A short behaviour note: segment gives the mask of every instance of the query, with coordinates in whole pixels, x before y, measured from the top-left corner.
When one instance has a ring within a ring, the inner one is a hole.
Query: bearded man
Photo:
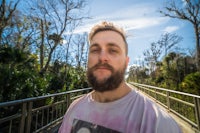
[[[96,25],[91,29],[89,36],[89,40],[90,46],[89,45],[88,66],[87,75],[88,81],[91,86],[93,91],[74,101],[70,106],[65,115],[61,126],[58,133],[181,133],[180,129],[176,122],[165,112],[149,99],[143,95],[134,88],[129,86],[125,81],[124,77],[126,69],[128,65],[129,60],[128,53],[128,45],[126,39],[126,35],[123,29],[117,26],[110,22],[103,22]]]

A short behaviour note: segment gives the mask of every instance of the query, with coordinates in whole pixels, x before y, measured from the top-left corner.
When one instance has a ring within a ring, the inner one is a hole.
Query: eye
[[[113,53],[118,53],[118,50],[114,49],[109,49],[109,53],[113,54],[111,53],[115,54]]]
[[[90,51],[90,53],[97,53],[101,50],[98,48],[92,48]]]

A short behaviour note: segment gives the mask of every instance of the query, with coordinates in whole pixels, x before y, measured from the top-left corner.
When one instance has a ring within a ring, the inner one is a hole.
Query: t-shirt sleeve
[[[182,133],[182,132],[179,126],[172,117],[171,117],[163,111],[161,111],[163,110],[159,111],[158,115],[158,119],[156,125],[156,133]]]
[[[69,107],[65,114],[61,125],[59,129],[58,133],[70,133],[72,126],[73,122],[73,118],[71,116],[72,112],[75,110],[76,106],[79,102],[81,98],[78,99],[73,102],[72,103]]]

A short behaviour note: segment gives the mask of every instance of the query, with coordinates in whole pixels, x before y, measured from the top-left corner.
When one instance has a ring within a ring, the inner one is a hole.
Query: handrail
[[[52,125],[56,124],[60,124],[63,117],[67,109],[72,101],[87,93],[92,89],[90,88],[86,88],[82,89],[79,89],[53,94],[43,96],[35,97],[19,100],[11,101],[0,103],[0,132],[6,132],[10,133],[13,132],[26,133],[35,132],[35,133],[44,131],[49,130]]]
[[[152,88],[159,90],[161,90],[174,93],[188,96],[193,97],[200,98],[200,96],[188,93],[176,91],[175,90],[171,90],[164,88],[154,86],[143,84],[136,83],[134,82],[130,82],[130,84],[137,85],[145,87]]]
[[[80,92],[78,91],[83,91],[91,89],[92,88],[84,88],[82,89],[77,89],[69,91],[58,93],[46,95],[37,97],[33,97],[24,99],[17,100],[5,102],[0,103],[0,107],[7,106],[9,106],[19,104],[26,102],[35,101],[45,99],[51,97],[59,96],[64,95],[71,93]]]
[[[169,111],[180,117],[182,119],[187,122],[193,127],[200,132],[200,96],[192,94],[167,89],[153,86],[149,85],[141,84],[133,82],[130,82],[130,84],[134,86],[139,90],[147,94],[153,99],[161,105],[165,107]],[[188,111],[189,113],[186,112]]]
[[[85,89],[80,89],[59,93],[36,97],[19,100],[12,101],[0,103],[0,132],[6,132],[10,133],[14,131],[21,133],[25,133],[36,132],[34,133],[45,131],[53,125],[60,124],[64,114],[67,109],[72,101],[89,92],[92,88],[83,88]],[[158,87],[131,82],[130,84],[134,86],[138,89],[146,93],[150,96],[157,102],[166,108],[171,112],[175,114],[187,122],[199,132],[200,130],[200,96],[195,95],[176,91]]]

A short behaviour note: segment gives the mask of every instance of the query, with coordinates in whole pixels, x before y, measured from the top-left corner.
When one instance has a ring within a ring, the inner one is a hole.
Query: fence
[[[60,123],[66,110],[72,101],[73,100],[79,97],[84,94],[89,92],[91,88],[84,88],[86,89],[82,89],[76,90],[60,93],[43,96],[12,101],[8,102],[0,103],[0,133],[2,132],[11,133],[22,133],[27,132],[25,133],[36,132],[34,133],[46,131],[52,126],[50,125],[55,125]]]
[[[187,122],[199,132],[200,130],[200,96],[190,94],[176,91],[172,90],[164,89],[166,88],[161,88],[153,86],[135,83],[131,82],[130,84],[131,84],[140,90],[147,94],[157,102],[166,108],[171,112],[175,114],[185,121]]]
[[[17,100],[8,102],[0,103],[0,132],[13,133],[22,133],[27,132],[25,133],[36,132],[34,133],[47,131],[53,125],[60,124],[64,114],[67,109],[72,101],[73,100],[83,95],[84,94],[89,92],[92,88],[87,88],[65,92],[38,97],[30,98],[21,100]],[[150,96],[157,102],[168,109],[171,112],[175,114],[190,124],[199,132],[200,130],[200,96],[190,94],[162,88],[130,82],[134,86],[138,89],[146,93]]]

